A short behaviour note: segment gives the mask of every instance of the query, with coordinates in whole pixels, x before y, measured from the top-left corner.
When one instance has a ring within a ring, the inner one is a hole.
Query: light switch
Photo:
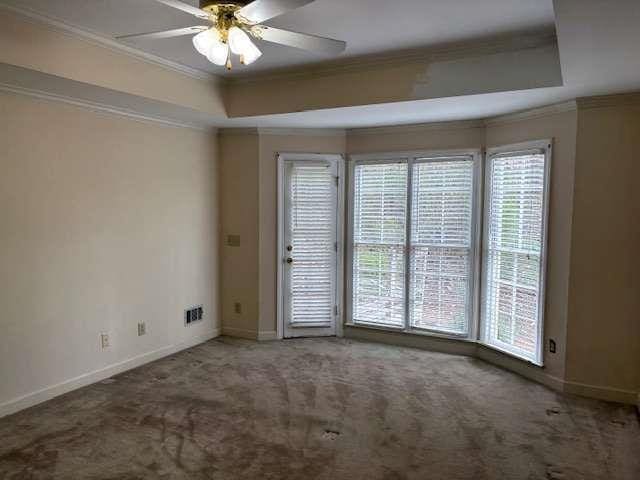
[[[227,246],[234,247],[238,247],[242,244],[241,243],[240,235],[227,235],[227,240],[226,242]]]

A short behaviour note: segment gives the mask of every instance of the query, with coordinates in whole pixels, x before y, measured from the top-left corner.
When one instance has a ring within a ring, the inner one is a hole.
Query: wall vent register
[[[199,322],[203,320],[204,311],[202,306],[198,306],[191,309],[185,310],[185,315],[184,319],[185,323],[185,326],[189,326],[195,323]]]

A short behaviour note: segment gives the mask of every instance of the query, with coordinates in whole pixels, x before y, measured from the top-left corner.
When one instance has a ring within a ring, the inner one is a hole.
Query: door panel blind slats
[[[410,327],[456,334],[467,334],[469,330],[469,310],[471,299],[471,271],[474,182],[474,164],[472,159],[442,160],[414,163],[412,178],[412,204],[410,266]]]
[[[484,264],[483,340],[489,344],[531,361],[536,361],[539,349],[540,316],[539,305],[542,285],[540,277],[543,245],[543,230],[545,211],[545,152],[537,154],[526,153],[491,158],[488,167],[488,189],[485,230],[486,242]]]
[[[352,305],[354,322],[399,327],[404,327],[405,307],[405,261],[406,239],[406,213],[408,170],[406,163],[392,163],[388,164],[367,164],[357,165],[354,169],[353,254],[353,278]]]
[[[309,165],[294,164],[290,167],[289,192],[290,203],[289,220],[290,241],[292,248],[291,255],[294,261],[291,265],[289,288],[290,313],[289,320],[292,325],[302,326],[306,323],[328,323],[332,321],[334,304],[335,246],[336,237],[334,224],[336,204],[334,199],[335,179],[329,167],[321,164]]]

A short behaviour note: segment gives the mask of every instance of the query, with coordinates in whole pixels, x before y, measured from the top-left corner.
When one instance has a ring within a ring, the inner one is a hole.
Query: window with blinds
[[[542,149],[523,152],[491,155],[488,159],[486,177],[487,199],[485,207],[485,234],[482,324],[482,339],[484,343],[535,363],[541,364],[542,303],[543,287],[545,230],[547,205],[545,192],[548,180],[547,151]]]
[[[406,154],[405,161],[382,161],[380,156],[357,156],[354,162],[352,178],[352,236],[351,322],[369,325],[398,328],[408,332],[426,332],[474,339],[499,350],[538,364],[542,363],[542,336],[547,205],[549,181],[550,144],[544,141],[494,149],[487,158],[484,171],[485,191],[482,259],[478,262],[481,207],[479,200],[480,155],[472,152]],[[476,309],[477,297],[483,300]]]
[[[353,242],[352,315],[354,323],[398,327],[405,327],[405,267],[408,167],[407,163],[381,163],[359,164],[355,166],[353,174]]]
[[[412,166],[412,193],[409,296],[410,300],[410,327],[460,335],[468,335],[472,308],[473,253],[474,187],[474,160],[470,157],[454,159],[417,159]]]

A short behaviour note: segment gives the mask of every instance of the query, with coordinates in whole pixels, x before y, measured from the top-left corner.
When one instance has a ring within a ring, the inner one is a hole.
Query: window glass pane
[[[542,259],[545,177],[545,153],[503,155],[490,159],[488,170],[488,185],[489,191],[485,229],[486,243],[483,295],[483,339],[487,343],[534,362],[538,360],[540,321],[539,301],[541,293],[541,280],[540,276]]]
[[[474,183],[474,164],[471,158],[462,159],[440,160],[414,164],[412,180],[412,212],[410,264],[410,318],[412,327],[457,334],[468,334],[470,319],[472,267],[472,235]]]
[[[389,164],[365,164],[357,165],[354,170],[353,295],[353,322],[374,324],[404,327],[405,299],[406,203],[407,197],[407,163],[391,163]]]

